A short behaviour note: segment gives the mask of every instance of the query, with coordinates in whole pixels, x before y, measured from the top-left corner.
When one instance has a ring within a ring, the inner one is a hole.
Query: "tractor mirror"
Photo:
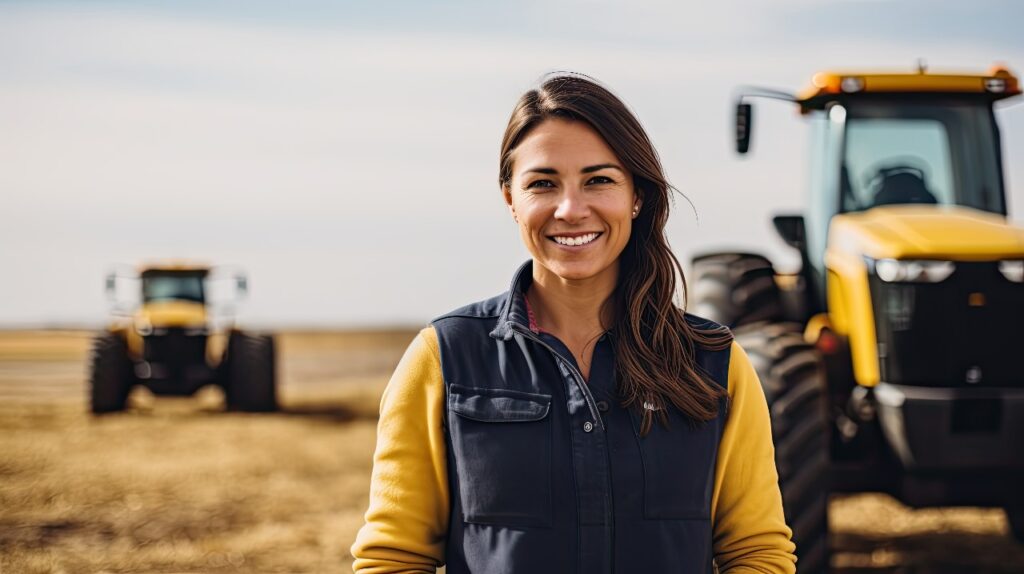
[[[736,151],[740,154],[745,154],[749,151],[752,123],[752,104],[738,103],[736,107],[735,125],[736,133]]]
[[[806,246],[805,224],[803,216],[799,215],[781,215],[773,217],[773,222],[776,229],[779,234],[788,245],[802,251]]]

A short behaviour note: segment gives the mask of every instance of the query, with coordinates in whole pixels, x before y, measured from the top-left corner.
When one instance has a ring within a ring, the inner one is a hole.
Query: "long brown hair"
[[[633,223],[632,233],[619,259],[619,278],[614,295],[614,340],[617,384],[625,407],[638,409],[642,413],[641,434],[646,435],[652,426],[655,412],[662,424],[668,424],[667,409],[669,404],[679,409],[694,425],[718,416],[720,400],[728,396],[726,390],[710,381],[695,362],[695,344],[709,350],[726,349],[733,338],[728,328],[706,328],[691,326],[673,300],[678,279],[683,286],[685,303],[685,281],[681,265],[669,247],[664,231],[670,209],[670,191],[677,191],[667,181],[658,155],[640,122],[621,100],[593,80],[579,74],[557,74],[545,80],[540,86],[525,93],[516,104],[502,140],[498,180],[502,186],[510,185],[512,153],[530,130],[545,120],[555,118],[586,122],[600,134],[633,176],[634,187],[642,202],[641,211]]]

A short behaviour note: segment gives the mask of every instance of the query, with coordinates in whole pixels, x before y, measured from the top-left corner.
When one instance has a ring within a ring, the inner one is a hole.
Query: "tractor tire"
[[[793,323],[763,323],[745,325],[734,331],[736,342],[746,351],[763,387],[770,413],[776,462],[786,521],[792,530],[798,558],[797,570],[802,574],[824,574],[829,568],[828,517],[830,446],[825,375],[821,360],[813,346],[804,341],[801,324]]]
[[[229,339],[222,382],[228,410],[251,412],[272,412],[277,410],[275,348],[273,336],[267,335],[253,335],[236,332],[232,332]]]
[[[779,288],[775,282],[775,271],[770,261],[761,255],[742,253],[717,253],[697,257],[692,260],[690,283],[693,287],[688,295],[690,306],[687,310],[694,314],[717,322],[730,328],[760,321],[775,321],[783,319],[784,309]]]
[[[1006,506],[1005,511],[1007,515],[1009,526],[1011,536],[1019,543],[1024,544],[1024,505]]]
[[[90,378],[90,411],[95,414],[118,412],[125,409],[128,395],[134,382],[133,366],[123,339],[114,333],[103,333],[94,338],[91,353]]]

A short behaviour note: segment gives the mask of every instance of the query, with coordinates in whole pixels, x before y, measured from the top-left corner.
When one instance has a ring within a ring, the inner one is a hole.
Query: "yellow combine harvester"
[[[227,319],[216,323],[210,311],[208,292],[213,283],[231,288],[232,298],[245,295],[248,281],[240,273],[225,274],[207,266],[178,262],[142,266],[132,274],[112,274],[107,277],[108,296],[117,301],[119,285],[128,282],[138,303],[127,309],[123,307],[107,329],[95,338],[91,357],[90,380],[91,411],[98,414],[124,410],[131,387],[142,385],[157,395],[190,396],[203,386],[213,384],[223,388],[228,409],[256,412],[275,410],[277,406],[274,343],[272,336],[242,333]]]
[[[994,103],[1022,94],[1017,78],[1002,67],[977,75],[931,74],[922,68],[904,74],[824,73],[814,76],[812,86],[798,95],[763,89],[744,90],[736,107],[737,151],[747,153],[752,125],[751,97],[765,97],[793,102],[812,125],[811,190],[805,214],[776,216],[773,224],[787,243],[799,251],[803,264],[798,274],[778,275],[767,258],[751,253],[712,253],[693,259],[690,300],[692,311],[731,326],[760,374],[771,411],[777,463],[788,522],[793,528],[801,573],[824,572],[828,567],[827,506],[829,492],[881,491],[913,506],[966,505],[1005,507],[1015,537],[1024,539],[1024,372],[1018,353],[1024,352],[1024,229],[1009,224]]]

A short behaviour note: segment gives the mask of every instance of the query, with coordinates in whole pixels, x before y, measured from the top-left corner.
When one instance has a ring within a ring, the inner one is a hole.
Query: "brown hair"
[[[617,385],[625,407],[641,409],[641,434],[646,435],[651,428],[655,411],[663,425],[667,425],[667,405],[674,405],[694,424],[714,419],[719,411],[719,401],[727,397],[727,392],[707,378],[695,361],[695,344],[709,350],[723,350],[731,344],[732,334],[726,327],[704,328],[691,326],[673,300],[678,278],[686,290],[681,264],[669,248],[664,232],[670,209],[670,190],[678,191],[668,183],[656,151],[638,120],[620,99],[591,79],[581,75],[560,73],[545,80],[539,87],[524,93],[515,106],[502,140],[498,181],[504,187],[511,181],[512,153],[530,130],[545,120],[555,118],[586,122],[600,134],[632,175],[636,192],[643,199],[640,214],[634,221],[631,235],[619,259],[619,279],[614,295],[614,337]]]

